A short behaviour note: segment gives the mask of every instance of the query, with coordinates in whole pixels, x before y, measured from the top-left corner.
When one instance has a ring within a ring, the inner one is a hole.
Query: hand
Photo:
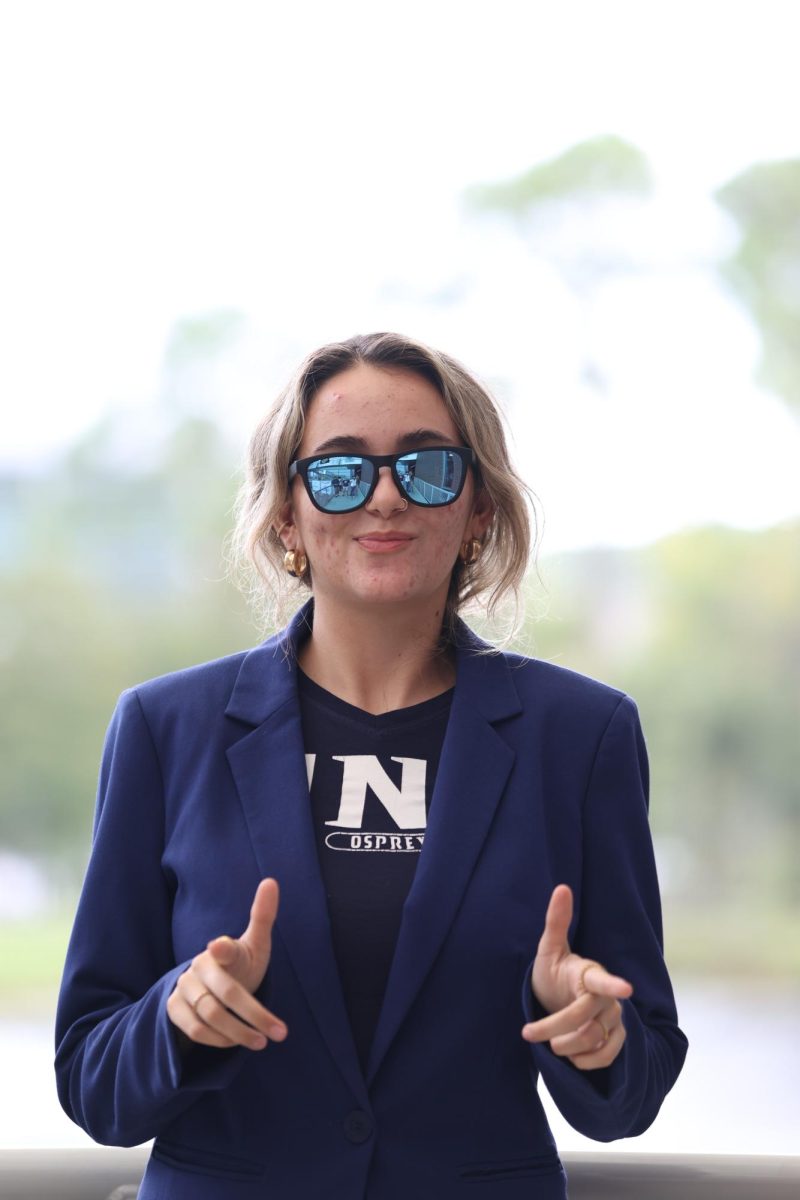
[[[268,1043],[268,1037],[279,1042],[287,1036],[286,1026],[254,999],[253,994],[263,979],[270,961],[272,928],[277,914],[279,890],[275,879],[264,879],[259,885],[252,905],[248,927],[237,940],[223,935],[209,942],[206,950],[195,957],[190,966],[178,979],[176,986],[167,1001],[167,1012],[170,1019],[192,1042],[222,1048],[240,1045],[253,1050],[262,1050]]]
[[[558,885],[553,891],[532,971],[531,986],[538,1001],[551,1015],[523,1026],[522,1035],[525,1040],[536,1043],[548,1041],[554,1053],[567,1059],[580,1070],[590,1070],[610,1065],[621,1051],[626,1036],[619,999],[629,998],[634,990],[629,982],[608,972],[599,964],[571,952],[567,937],[573,910],[572,890],[566,885]]]

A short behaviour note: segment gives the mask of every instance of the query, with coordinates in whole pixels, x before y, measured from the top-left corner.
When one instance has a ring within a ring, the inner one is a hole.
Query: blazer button
[[[346,1138],[351,1142],[355,1144],[363,1143],[372,1135],[374,1127],[371,1117],[362,1110],[354,1110],[347,1115],[343,1123],[343,1127]]]

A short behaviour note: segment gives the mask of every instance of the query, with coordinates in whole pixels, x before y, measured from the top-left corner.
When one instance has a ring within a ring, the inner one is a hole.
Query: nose
[[[407,501],[396,485],[389,466],[381,466],[379,470],[379,475],[375,490],[366,507],[369,511],[377,513],[385,518],[398,511],[404,511],[407,506]]]

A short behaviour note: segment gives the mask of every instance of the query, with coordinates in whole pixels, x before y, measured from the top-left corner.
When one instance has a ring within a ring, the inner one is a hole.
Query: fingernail
[[[267,1038],[261,1035],[257,1035],[252,1038],[250,1045],[253,1050],[262,1050],[267,1044]]]
[[[275,1039],[280,1039],[284,1037],[286,1033],[286,1029],[285,1026],[278,1024],[274,1024],[269,1027],[269,1036]]]

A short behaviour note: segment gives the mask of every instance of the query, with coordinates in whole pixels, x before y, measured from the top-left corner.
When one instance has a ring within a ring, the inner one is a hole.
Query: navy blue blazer
[[[295,651],[314,613],[310,601],[284,631],[253,650],[148,682],[123,694],[112,719],[103,755],[91,856],[68,951],[58,1008],[56,1072],[60,1099],[67,1113],[98,1142],[127,1146],[155,1139],[140,1200],[448,1200],[467,1196],[564,1200],[564,1175],[537,1092],[539,1073],[565,1117],[581,1133],[602,1141],[635,1135],[648,1128],[680,1070],[686,1051],[663,958],[659,894],[647,819],[647,759],[635,705],[625,694],[565,669],[510,653],[478,655],[485,643],[459,623],[455,692],[418,868],[407,899],[366,1076],[360,1069],[339,983],[313,832],[296,683]],[[288,1024],[288,1038],[259,1052],[193,1047],[185,1054],[164,1007],[178,977],[214,935],[242,933],[259,879],[274,876],[282,888],[270,966],[257,996]],[[634,995],[622,1004],[627,1038],[620,1056],[605,1070],[582,1073],[549,1049],[524,1042],[520,1027],[536,1015],[529,975],[552,888],[563,881],[575,892],[571,946],[633,982]]]

